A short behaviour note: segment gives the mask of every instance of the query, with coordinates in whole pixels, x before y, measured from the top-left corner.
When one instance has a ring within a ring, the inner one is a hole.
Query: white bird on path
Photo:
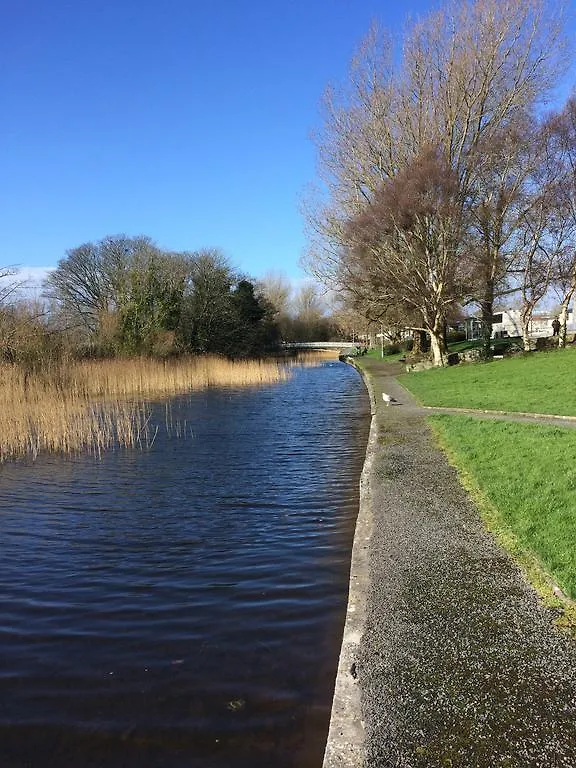
[[[397,401],[395,398],[388,394],[384,392],[383,391],[382,396],[382,397],[387,406],[388,406],[392,403],[396,403]]]

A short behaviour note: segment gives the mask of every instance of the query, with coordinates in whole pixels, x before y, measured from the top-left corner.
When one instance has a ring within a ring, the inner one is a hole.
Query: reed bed
[[[330,350],[322,350],[300,351],[295,356],[286,359],[288,366],[295,366],[312,367],[320,365],[327,361],[334,361],[339,360],[340,350],[334,349]]]
[[[288,374],[277,363],[257,360],[235,361],[213,357],[200,357],[161,362],[148,359],[120,360],[76,363],[69,375],[69,388],[86,398],[135,397],[165,396],[214,387],[234,388],[270,384],[286,379]]]
[[[114,445],[129,447],[152,444],[156,433],[150,424],[150,411],[146,400],[214,387],[237,388],[269,384],[287,379],[290,373],[280,363],[261,361],[230,361],[218,358],[191,358],[177,361],[162,362],[145,359],[75,362],[65,365],[53,365],[31,373],[16,365],[0,364],[0,462],[20,456],[36,456],[41,452],[73,453],[83,451],[98,453]]]
[[[84,403],[55,400],[42,403],[24,403],[19,407],[11,408],[0,415],[0,461],[27,455],[35,458],[41,452],[74,453],[84,451],[97,454],[115,445],[133,447],[145,444],[150,445],[154,437],[149,428],[149,417],[145,405],[119,402],[88,406]]]

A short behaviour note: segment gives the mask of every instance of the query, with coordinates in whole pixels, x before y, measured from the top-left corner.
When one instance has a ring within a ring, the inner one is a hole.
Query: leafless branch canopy
[[[490,325],[495,298],[512,288],[509,276],[519,263],[518,246],[536,188],[548,183],[537,175],[543,158],[536,109],[546,101],[568,61],[563,32],[563,13],[558,4],[540,0],[456,0],[409,27],[403,40],[400,64],[395,67],[393,37],[373,26],[353,60],[347,85],[328,88],[324,101],[324,126],[315,137],[321,189],[305,208],[310,247],[304,263],[312,274],[351,296],[364,294],[370,260],[387,267],[387,280],[379,279],[377,296],[363,296],[363,303],[392,305],[390,280],[418,286],[439,268],[435,266],[425,276],[412,257],[420,231],[420,250],[436,251],[459,262],[450,268],[448,305],[455,300],[456,287],[462,291],[459,301],[477,301]],[[450,216],[437,206],[432,214],[421,209],[409,228],[405,227],[418,164],[422,180],[428,167],[427,194],[436,194],[435,206],[443,199],[437,184],[439,163],[444,163],[443,184],[450,178]],[[357,237],[369,220],[373,232],[375,216],[380,220],[380,238],[366,249],[360,270]],[[384,199],[389,209],[395,194],[396,215],[390,236],[390,221],[383,214]],[[423,317],[429,314],[427,302],[406,301]],[[426,165],[431,146],[436,156],[436,169]],[[403,253],[401,271],[392,272],[399,253]],[[404,195],[399,197],[398,178]]]

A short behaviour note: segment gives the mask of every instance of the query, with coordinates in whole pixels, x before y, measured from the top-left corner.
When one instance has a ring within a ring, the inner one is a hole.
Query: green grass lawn
[[[506,350],[512,346],[518,346],[522,347],[522,337],[507,337],[502,339],[493,339],[491,342],[491,349],[497,354],[501,351]],[[463,341],[448,343],[449,352],[461,352],[472,349],[477,349],[483,347],[483,341],[478,339],[474,340],[463,340]]]
[[[512,554],[533,553],[544,568],[571,598],[576,598],[576,458],[576,430],[543,426],[478,420],[468,417],[443,415],[431,417],[431,422],[458,468],[473,479],[473,483],[492,506],[487,524]]]
[[[409,374],[399,377],[400,382],[424,405],[542,413],[565,415],[576,415],[576,348],[546,352],[541,352],[484,363],[467,364]]]
[[[481,340],[464,340],[457,342],[453,342],[449,344],[449,352],[460,352],[465,351],[471,349],[479,348],[483,345]]]
[[[402,358],[406,355],[406,351],[401,351],[396,353],[390,354],[386,354],[386,349],[383,358],[381,352],[381,347],[374,347],[369,349],[367,353],[364,357],[367,357],[371,359],[383,360],[385,362],[393,362],[397,361]]]

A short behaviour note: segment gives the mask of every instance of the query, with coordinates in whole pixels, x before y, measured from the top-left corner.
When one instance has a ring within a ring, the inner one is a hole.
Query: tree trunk
[[[573,291],[565,296],[561,304],[561,309],[558,318],[560,325],[558,339],[558,347],[563,349],[566,345],[568,311],[570,302],[573,295]]]
[[[566,327],[568,324],[568,308],[576,290],[576,279],[570,289],[564,296],[560,305],[560,313],[557,318],[560,322],[560,330],[558,334],[558,349],[563,349],[566,345]]]
[[[430,338],[432,355],[433,361],[435,366],[441,367],[447,365],[447,351],[445,343],[443,329],[430,329]]]
[[[522,327],[523,347],[525,352],[530,352],[530,342],[529,331],[531,319],[531,313],[525,315],[523,312],[522,317]]]
[[[418,329],[413,329],[413,336],[412,334],[413,343],[411,351],[411,355],[415,356],[425,354],[428,350],[427,335],[426,331]]]
[[[482,353],[482,357],[486,359],[490,357],[491,349],[491,343],[493,316],[493,295],[487,296],[480,302],[481,314]]]

